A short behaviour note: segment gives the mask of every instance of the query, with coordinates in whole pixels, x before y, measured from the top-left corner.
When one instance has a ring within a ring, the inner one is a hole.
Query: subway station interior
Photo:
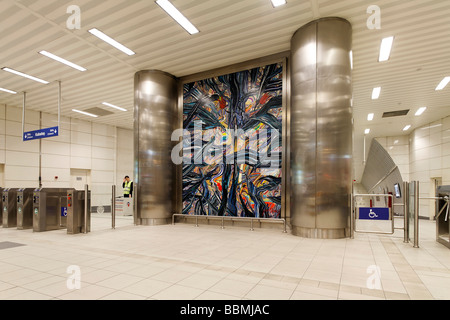
[[[450,27],[450,1],[446,0],[201,0],[0,0],[0,219],[0,300],[186,300],[190,301],[351,300],[450,300]]]

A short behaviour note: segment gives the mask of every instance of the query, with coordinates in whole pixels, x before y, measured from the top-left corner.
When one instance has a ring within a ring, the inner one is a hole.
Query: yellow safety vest
[[[130,194],[130,190],[132,182],[133,181],[128,181],[130,182],[125,182],[124,191],[123,190],[124,195],[128,195]]]

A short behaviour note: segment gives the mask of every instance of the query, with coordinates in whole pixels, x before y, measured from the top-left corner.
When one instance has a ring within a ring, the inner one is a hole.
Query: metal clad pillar
[[[349,22],[340,18],[324,18],[310,23],[299,29],[292,38],[291,43],[291,195],[291,213],[292,231],[295,235],[314,238],[341,238],[349,236],[350,202],[352,171],[352,118],[351,101],[352,95],[350,54],[352,42],[352,28]]]
[[[171,135],[178,125],[177,116],[178,86],[176,78],[168,73],[156,70],[146,70],[135,73],[134,137],[135,167],[134,181],[137,186],[132,195],[137,198],[136,203],[135,224],[150,225],[169,224],[175,208],[175,193],[176,168],[171,159],[171,152],[176,142],[171,142]]]

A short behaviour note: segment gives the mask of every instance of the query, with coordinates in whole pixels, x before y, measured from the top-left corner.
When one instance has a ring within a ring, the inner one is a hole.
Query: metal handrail
[[[246,217],[242,217],[220,216],[197,215],[178,214],[173,214],[172,217],[172,225],[175,225],[175,217],[178,216],[186,218],[196,218],[196,227],[198,227],[198,218],[205,218],[206,220],[210,219],[217,220],[221,219],[222,223],[221,228],[224,229],[224,220],[231,220],[229,221],[236,220],[250,220],[251,224],[251,229],[249,230],[253,231],[253,220],[257,220],[260,222],[262,221],[272,223],[283,223],[283,233],[287,233],[286,226],[286,219],[282,218],[266,218]]]

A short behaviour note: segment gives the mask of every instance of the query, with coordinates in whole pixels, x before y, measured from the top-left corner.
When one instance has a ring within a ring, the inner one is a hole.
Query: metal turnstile
[[[36,188],[33,193],[33,232],[39,232],[62,229],[66,228],[67,224],[67,193],[70,188]]]
[[[450,196],[450,185],[445,186],[438,186],[436,193],[437,202],[436,209],[436,241],[450,248],[450,216],[449,218],[450,206],[449,202]]]
[[[72,234],[85,233],[90,232],[91,220],[91,193],[89,190],[87,193],[87,202],[86,199],[86,194],[85,190],[77,190],[71,189],[67,191],[67,233]]]
[[[17,227],[17,194],[18,188],[7,188],[3,190],[2,197],[2,204],[3,208],[2,213],[2,222],[3,228],[8,228]]]
[[[21,230],[25,229],[29,229],[33,228],[33,196],[34,188],[22,188],[17,191],[17,229]]]

